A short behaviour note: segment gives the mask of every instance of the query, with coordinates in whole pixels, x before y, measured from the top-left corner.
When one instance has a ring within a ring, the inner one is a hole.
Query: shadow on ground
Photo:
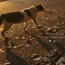
[[[19,56],[16,55],[18,54],[16,54],[11,51],[12,47],[10,48],[8,48],[8,41],[10,40],[6,39],[5,38],[5,43],[6,55],[8,62],[12,62],[8,65],[30,65],[24,60],[25,59]]]
[[[35,38],[40,45],[48,51],[46,52],[51,52],[49,51],[53,50],[53,48],[49,46],[46,42],[42,41],[37,35],[31,34],[28,32],[26,31],[24,32],[30,35]]]
[[[64,51],[65,49],[65,47],[59,42],[57,41],[53,44],[56,45],[57,49],[58,47],[60,51]]]

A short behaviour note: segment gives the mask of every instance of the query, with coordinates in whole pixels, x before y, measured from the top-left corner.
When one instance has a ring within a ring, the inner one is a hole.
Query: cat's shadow
[[[6,38],[5,41],[5,45],[6,55],[8,62],[9,62],[11,63],[7,65],[30,65],[25,61],[27,60],[23,60],[25,59],[21,57],[16,54],[10,50],[12,50],[12,46],[11,48],[8,48],[8,42],[10,40]]]
[[[47,52],[49,52],[54,49],[50,46],[48,45],[50,44],[48,44],[39,38],[37,35],[29,33],[28,31],[25,31],[26,34],[30,35],[34,38],[35,38],[38,43],[44,48],[45,48]]]

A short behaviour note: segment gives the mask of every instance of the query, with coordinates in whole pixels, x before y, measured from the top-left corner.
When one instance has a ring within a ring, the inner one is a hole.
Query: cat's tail
[[[0,27],[2,25],[3,21],[3,15],[0,15]]]

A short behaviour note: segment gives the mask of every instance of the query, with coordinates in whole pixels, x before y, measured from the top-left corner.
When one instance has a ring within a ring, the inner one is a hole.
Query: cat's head
[[[44,12],[45,10],[41,2],[40,4],[36,5],[36,9],[40,12]]]

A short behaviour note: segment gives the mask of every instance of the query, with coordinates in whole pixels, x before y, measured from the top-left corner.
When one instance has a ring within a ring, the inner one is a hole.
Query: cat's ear
[[[42,3],[38,4],[41,5],[42,5]]]

